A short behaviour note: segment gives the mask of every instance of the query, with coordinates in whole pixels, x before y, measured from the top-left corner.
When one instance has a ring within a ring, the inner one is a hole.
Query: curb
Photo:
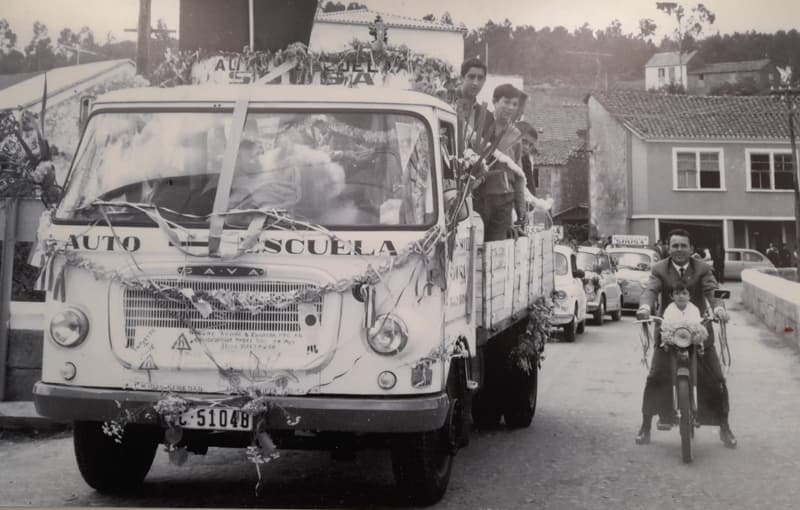
[[[67,429],[68,424],[56,422],[41,416],[36,412],[35,407],[32,401],[5,401],[0,403],[0,430],[18,430],[57,431]]]

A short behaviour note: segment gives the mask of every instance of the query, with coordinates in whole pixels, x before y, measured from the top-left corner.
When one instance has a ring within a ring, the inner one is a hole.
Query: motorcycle
[[[670,372],[672,379],[672,404],[674,414],[677,418],[681,441],[682,461],[690,464],[693,460],[693,450],[694,430],[702,425],[716,425],[716,423],[703,421],[699,418],[697,381],[698,357],[704,355],[705,327],[708,322],[716,323],[720,345],[719,354],[724,373],[728,372],[731,362],[730,351],[727,340],[726,324],[707,314],[702,323],[702,329],[684,325],[673,328],[662,328],[661,332],[662,348],[670,353]],[[649,346],[654,344],[651,328],[655,322],[662,322],[661,317],[653,316],[646,320],[636,320],[642,327],[640,336],[644,354],[643,361],[647,366],[647,353]],[[730,297],[730,292],[726,290],[715,290],[714,296],[722,301],[724,308],[724,301]]]

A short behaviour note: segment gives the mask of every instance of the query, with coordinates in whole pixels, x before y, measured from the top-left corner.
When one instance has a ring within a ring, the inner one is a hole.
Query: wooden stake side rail
[[[549,297],[554,288],[553,234],[551,230],[531,232],[528,237],[489,242],[478,246],[475,268],[476,326],[478,330],[478,345],[482,344],[520,320],[524,319],[531,305],[542,296]]]

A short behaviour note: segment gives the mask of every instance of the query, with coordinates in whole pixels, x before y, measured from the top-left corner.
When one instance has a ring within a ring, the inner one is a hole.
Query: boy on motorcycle
[[[640,307],[637,312],[637,319],[648,320],[656,302],[660,302],[660,315],[663,316],[675,288],[681,285],[688,289],[691,303],[703,314],[706,309],[707,303],[711,304],[716,318],[724,322],[728,320],[727,313],[714,296],[714,291],[719,287],[710,266],[691,257],[694,250],[692,239],[686,230],[679,229],[671,231],[668,238],[669,257],[653,265],[648,282],[640,299]],[[644,391],[642,408],[643,420],[636,438],[636,444],[648,444],[650,440],[651,423],[654,415],[659,413],[660,423],[668,427],[675,422],[672,395],[669,354],[661,348],[660,328],[656,328],[656,345]],[[715,347],[713,331],[710,322],[707,326],[708,336],[702,354],[699,358],[698,389],[707,394],[704,401],[708,402],[710,422],[720,425],[720,438],[727,448],[736,448],[737,442],[728,422],[729,406],[728,390]]]

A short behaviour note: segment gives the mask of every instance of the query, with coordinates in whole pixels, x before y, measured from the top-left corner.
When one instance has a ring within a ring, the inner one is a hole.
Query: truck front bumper
[[[449,400],[446,394],[400,397],[299,396],[275,396],[270,399],[271,403],[287,413],[270,413],[268,429],[291,429],[371,433],[420,432],[439,429],[443,426],[449,409]],[[34,385],[34,402],[39,415],[61,422],[84,421],[106,421],[118,419],[125,410],[141,410],[153,405],[163,397],[162,392],[74,387],[39,382]],[[197,405],[218,400],[226,395],[214,394],[180,393],[182,397]],[[157,423],[159,417],[154,413],[136,413],[141,423]],[[287,424],[286,414],[300,418],[294,426]]]

